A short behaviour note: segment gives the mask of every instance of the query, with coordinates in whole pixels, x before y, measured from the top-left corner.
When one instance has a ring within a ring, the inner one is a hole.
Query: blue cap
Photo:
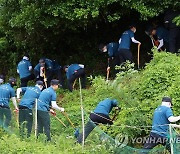
[[[59,85],[59,80],[55,79],[51,80],[51,85]]]
[[[165,97],[162,98],[162,102],[170,102],[173,107],[172,101],[170,97],[165,96]]]
[[[9,83],[15,82],[14,83],[15,85],[16,81],[16,78],[12,77],[9,78]]]
[[[37,81],[36,82],[37,85],[42,85],[43,86],[44,85],[43,81],[39,80]]]

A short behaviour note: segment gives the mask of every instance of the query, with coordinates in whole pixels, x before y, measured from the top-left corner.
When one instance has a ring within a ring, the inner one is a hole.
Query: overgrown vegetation
[[[51,59],[56,58],[62,66],[63,65],[73,63],[82,63],[86,64],[92,73],[92,68],[95,68],[103,58],[98,53],[98,44],[105,42],[118,41],[121,34],[133,22],[137,22],[137,31],[138,39],[142,44],[142,53],[145,53],[151,49],[148,45],[148,41],[149,41],[151,45],[151,41],[144,39],[149,36],[144,35],[146,20],[161,15],[160,20],[163,20],[163,13],[168,9],[178,10],[179,6],[179,2],[176,0],[166,0],[162,1],[158,0],[155,1],[151,0],[127,0],[94,0],[90,1],[72,0],[65,1],[35,0],[27,1],[29,0],[0,0],[0,51],[1,55],[0,60],[4,65],[0,67],[0,71],[10,75],[15,75],[15,71],[16,65],[22,57],[25,52],[29,52],[33,65],[35,65],[40,57],[45,56]],[[179,16],[175,20],[178,25],[179,23]],[[93,60],[93,62],[89,63],[89,59]],[[103,63],[101,62],[100,68],[102,68]],[[11,67],[11,72],[7,71]]]
[[[114,138],[119,134],[128,135],[130,138],[141,137],[148,135],[151,128],[145,126],[151,126],[152,122],[152,115],[156,107],[161,104],[161,100],[163,96],[168,96],[172,97],[173,103],[173,110],[175,115],[180,115],[179,106],[180,108],[180,92],[179,88],[180,68],[180,59],[179,55],[169,53],[153,51],[154,58],[143,70],[139,71],[132,69],[130,64],[126,65],[127,71],[119,73],[115,79],[107,82],[103,76],[93,76],[89,79],[91,82],[91,88],[82,91],[83,97],[83,103],[85,112],[86,122],[88,119],[89,113],[93,110],[99,101],[107,97],[116,98],[119,102],[119,106],[121,107],[121,111],[116,120],[113,126],[100,126],[100,128],[106,132],[110,136]],[[65,122],[68,127],[66,128],[61,125],[55,118],[51,117],[51,134],[53,135],[51,143],[44,143],[46,137],[42,136],[36,141],[33,135],[30,139],[22,140],[13,133],[18,134],[15,118],[12,122],[11,133],[6,133],[1,130],[0,135],[0,149],[1,153],[49,153],[112,153],[116,146],[109,147],[105,144],[103,144],[99,137],[100,134],[96,134],[95,131],[90,135],[86,141],[85,147],[83,151],[81,146],[75,143],[75,140],[73,135],[74,131],[65,118],[61,113],[57,113],[58,117]],[[80,99],[78,87],[78,82],[75,91],[71,93],[67,91],[59,91],[58,100],[60,105],[64,107],[76,127],[81,127],[81,122]],[[141,148],[142,145],[133,144],[129,141],[129,146]],[[111,114],[113,117],[114,111]]]

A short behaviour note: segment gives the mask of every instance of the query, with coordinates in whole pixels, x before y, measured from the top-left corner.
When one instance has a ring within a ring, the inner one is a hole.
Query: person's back
[[[18,105],[22,106],[26,106],[30,109],[32,109],[35,102],[35,100],[37,97],[38,99],[41,92],[42,91],[38,88],[40,87],[34,86],[36,87],[30,87],[22,88],[22,91],[25,91],[25,93],[22,99],[21,100],[20,104]]]
[[[30,61],[25,59],[23,59],[18,63],[18,67],[17,68],[19,72],[20,78],[24,78],[30,75],[31,75],[31,73],[29,69],[29,68],[31,65]]]
[[[111,42],[113,43],[109,43],[107,46],[107,49],[109,57],[115,57],[115,55],[118,51],[119,45],[118,43]]]
[[[119,49],[130,49],[131,42],[131,38],[134,37],[134,32],[130,30],[126,30],[125,33],[124,31],[121,37],[121,41],[119,45]]]
[[[4,84],[0,86],[0,105],[5,107],[9,107],[9,102],[10,98],[15,96],[15,91],[14,90],[9,83],[5,84]]]
[[[21,87],[27,87],[28,81],[33,80],[34,78],[34,76],[31,71],[32,71],[32,66],[29,60],[29,56],[27,55],[23,57],[23,58],[18,64],[17,68],[17,72],[20,76],[21,83]]]
[[[102,124],[108,124],[112,125],[114,119],[112,119],[109,117],[109,113],[110,113],[113,107],[117,107],[118,111],[120,108],[118,106],[118,101],[115,99],[114,99],[107,98],[102,101],[100,101],[94,111],[94,112],[91,113],[89,119],[90,117],[90,119],[85,126],[84,139],[86,139],[91,132],[96,126],[97,125],[101,123]],[[78,143],[82,143],[83,139],[83,133],[82,133],[78,136],[77,134],[77,139]]]
[[[79,64],[71,64],[68,68],[67,72],[66,73],[68,79],[71,78],[69,77],[75,73],[75,71],[76,71],[80,69],[81,67],[80,68]]]
[[[55,59],[54,61],[53,59],[52,64],[54,72],[55,71],[62,68]]]
[[[169,42],[169,34],[168,30],[163,27],[158,27],[157,30],[156,34],[157,34],[159,40],[163,39],[165,42]]]
[[[117,100],[113,99],[110,99],[108,98],[100,102],[99,103],[95,109],[94,111],[95,113],[99,113],[109,116],[109,114],[113,107],[117,106]]]
[[[51,60],[47,58],[42,58],[38,61],[40,61],[42,60],[44,64],[45,65],[41,66],[41,63],[42,62],[40,62],[36,65],[34,69],[37,71],[40,71],[40,68],[42,67],[46,67],[47,70],[49,70],[53,69],[53,65],[52,60]]]

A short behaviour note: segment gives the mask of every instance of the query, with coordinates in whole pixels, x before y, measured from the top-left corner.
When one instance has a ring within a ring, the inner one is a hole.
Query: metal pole
[[[81,105],[81,109],[82,123],[82,131],[83,135],[82,142],[82,149],[84,147],[85,133],[84,127],[85,129],[84,124],[84,113],[83,109],[82,96],[82,92],[81,81],[79,77],[79,79],[80,93],[80,99]]]

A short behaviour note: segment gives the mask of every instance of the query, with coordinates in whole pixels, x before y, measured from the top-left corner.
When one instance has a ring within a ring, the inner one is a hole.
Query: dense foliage
[[[4,56],[0,58],[0,62],[4,62],[4,68],[0,68],[0,70],[6,73],[11,63],[11,68],[15,69],[16,64],[25,52],[29,52],[32,58],[32,61],[34,65],[41,56],[45,56],[51,58],[56,58],[62,65],[73,62],[79,62],[88,64],[89,59],[94,59],[94,64],[98,58],[97,49],[98,44],[102,42],[117,41],[122,32],[127,28],[130,23],[134,21],[139,24],[142,29],[145,24],[140,20],[144,20],[161,15],[168,9],[173,9],[177,10],[179,6],[179,2],[176,0],[166,0],[162,1],[158,0],[155,1],[151,0],[95,0],[88,1],[74,0],[65,1],[61,0],[57,1],[51,0],[0,0],[0,52]],[[143,45],[145,43],[144,38],[146,36],[142,36]],[[177,18],[175,22],[179,23],[179,18]],[[90,67],[94,67],[91,62]],[[160,19],[163,20],[163,15]],[[148,47],[145,48],[149,51]]]

